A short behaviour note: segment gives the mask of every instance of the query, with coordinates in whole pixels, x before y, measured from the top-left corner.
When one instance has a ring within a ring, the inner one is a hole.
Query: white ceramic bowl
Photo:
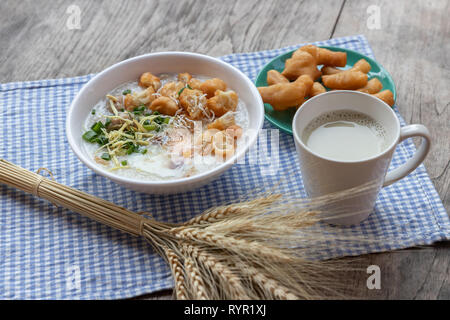
[[[194,189],[209,182],[231,167],[236,160],[244,155],[247,150],[256,142],[258,133],[263,124],[264,114],[263,103],[258,91],[249,78],[236,68],[218,59],[201,54],[182,52],[162,52],[142,55],[118,63],[106,69],[95,76],[82,88],[73,101],[69,109],[66,121],[66,132],[69,144],[76,155],[84,164],[97,173],[108,178],[117,183],[134,190],[141,192],[163,194],[187,191]],[[119,176],[105,169],[93,161],[82,147],[82,140],[83,124],[96,103],[105,97],[107,93],[122,84],[131,81],[136,81],[144,71],[149,71],[154,74],[187,72],[196,75],[222,78],[230,88],[235,91],[244,102],[248,111],[249,118],[248,139],[242,141],[245,145],[231,158],[213,169],[191,177],[165,181],[143,181]]]

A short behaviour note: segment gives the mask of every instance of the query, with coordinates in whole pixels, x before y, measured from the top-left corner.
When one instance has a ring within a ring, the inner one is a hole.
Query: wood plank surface
[[[225,1],[210,0],[166,1],[77,1],[76,5],[81,9],[80,29],[69,30],[66,25],[69,17],[66,10],[74,1],[30,1],[2,0],[0,4],[2,15],[0,34],[2,82],[66,77],[98,72],[111,65],[122,60],[145,53],[171,50],[190,51],[218,56],[236,52],[243,52],[270,49],[317,39],[328,39],[335,23],[342,1],[315,1],[314,14],[304,14],[311,6],[310,2],[293,0],[280,2],[267,0]],[[315,21],[321,21],[320,28],[314,27]],[[328,10],[319,10],[324,6]]]
[[[374,51],[377,60],[392,74],[397,86],[398,96],[397,104],[407,123],[424,123],[430,130],[435,144],[425,163],[447,210],[450,210],[450,154],[449,67],[450,35],[449,2],[445,0],[427,1],[382,1],[330,0],[312,1],[284,0],[280,1],[266,0],[209,0],[123,1],[51,0],[32,1],[1,0],[0,5],[0,82],[68,77],[97,72],[121,60],[145,53],[169,50],[192,51],[217,56],[231,53],[261,50],[348,35],[365,34]],[[382,273],[382,290],[368,290],[366,286],[367,273],[363,272],[349,273],[345,281],[352,290],[351,294],[362,298],[417,299],[450,299],[450,244],[443,243],[421,249],[366,255],[367,263],[379,265]],[[72,4],[80,8],[80,29],[69,29],[67,25],[70,14],[66,11]],[[369,29],[367,22],[370,15],[369,6],[378,6],[380,14],[380,29]],[[171,298],[170,291],[143,296],[147,299]]]

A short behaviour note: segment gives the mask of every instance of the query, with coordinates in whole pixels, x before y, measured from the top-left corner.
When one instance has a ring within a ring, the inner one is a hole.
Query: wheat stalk
[[[60,184],[17,166],[0,158],[0,183],[16,188],[47,200],[58,206],[64,207],[112,227],[136,236],[143,236],[169,264],[174,279],[176,299],[293,299],[298,298],[305,299],[339,295],[339,285],[335,280],[333,273],[345,269],[340,260],[322,261],[312,260],[308,251],[312,248],[318,249],[328,246],[338,238],[313,227],[321,219],[321,212],[317,209],[344,198],[350,198],[372,190],[375,186],[364,186],[318,199],[300,199],[292,196],[284,197],[278,194],[264,194],[260,197],[210,209],[183,224],[166,223],[147,218],[146,214],[138,214],[91,195]],[[345,241],[362,240],[346,236],[340,239]]]
[[[300,298],[294,294],[286,287],[275,280],[268,277],[262,272],[254,267],[243,264],[240,264],[239,266],[243,273],[250,277],[250,279],[256,283],[265,291],[267,296],[274,298],[272,299],[289,300],[297,300]]]
[[[247,213],[251,210],[256,210],[259,212],[263,211],[266,207],[270,206],[273,202],[277,201],[283,196],[279,194],[270,194],[265,197],[261,197],[256,199],[245,201],[235,204],[224,206],[215,207],[207,210],[203,213],[187,221],[183,225],[187,226],[198,225],[205,225],[210,224],[226,219],[227,217],[234,216],[244,213]]]
[[[192,294],[194,299],[203,300],[207,300],[209,295],[208,295],[204,281],[198,269],[195,264],[193,259],[189,257],[185,257],[185,272],[190,284]]]
[[[182,249],[186,254],[199,261],[199,263],[212,272],[216,277],[220,279],[221,283],[221,287],[217,289],[219,289],[227,292],[226,294],[222,295],[218,292],[215,297],[233,297],[239,300],[245,300],[250,299],[249,295],[244,288],[241,281],[231,269],[224,264],[215,256],[207,252],[191,245],[186,244],[182,244]]]
[[[281,251],[283,250],[276,250],[258,242],[254,241],[250,241],[229,236],[225,236],[193,228],[180,227],[178,228],[169,229],[169,233],[173,234],[176,238],[198,242],[202,244],[212,245],[235,253],[240,255],[255,254],[262,256],[270,260],[274,261],[287,263],[292,262],[292,258]]]
[[[172,249],[166,248],[165,252],[167,257],[168,262],[171,269],[175,284],[175,295],[178,300],[187,300],[188,294],[186,290],[184,274],[183,268],[181,263],[174,251]]]

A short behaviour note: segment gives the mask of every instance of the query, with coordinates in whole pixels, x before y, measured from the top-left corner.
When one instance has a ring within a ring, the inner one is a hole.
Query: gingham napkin
[[[125,298],[173,287],[170,271],[162,259],[142,240],[117,231],[64,209],[56,208],[46,201],[5,186],[0,186],[0,299],[100,299]],[[280,175],[289,176],[287,188],[304,194],[301,177],[292,136],[279,132],[279,170],[273,170],[262,159],[260,163],[248,162],[235,165],[217,180],[200,189],[175,195],[155,196],[130,191],[92,172],[77,159],[70,149],[65,136],[65,118],[68,107],[76,94],[93,75],[72,78],[0,84],[0,129],[1,133],[0,156],[31,171],[45,166],[52,171],[57,181],[100,197],[134,211],[149,211],[156,219],[174,222],[183,221],[209,207],[236,199],[260,186],[276,181]],[[410,247],[450,238],[450,221],[424,167],[421,166],[406,178],[382,190],[377,201],[375,212],[360,226],[344,229],[354,235],[365,235],[382,240],[375,243],[341,244],[339,248],[321,252],[321,257],[351,255]],[[254,80],[259,70],[274,57],[300,45],[280,49],[223,56],[223,60],[237,67]],[[353,49],[371,57],[373,54],[364,36],[351,36],[316,43]],[[405,141],[398,147],[393,160],[393,167],[400,165],[414,153],[415,147],[411,141]],[[274,129],[266,121],[265,129]],[[397,112],[403,126],[404,121]]]

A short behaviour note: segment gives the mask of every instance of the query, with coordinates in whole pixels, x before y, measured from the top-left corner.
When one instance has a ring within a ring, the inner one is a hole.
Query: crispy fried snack
[[[187,73],[179,73],[177,77],[179,81],[184,82],[182,83],[188,84],[189,82],[192,78],[192,77],[189,73],[185,72]]]
[[[382,91],[372,95],[378,98],[386,103],[390,106],[392,107],[394,105],[394,101],[393,94],[390,90],[384,90]]]
[[[291,58],[287,59],[285,63],[285,69],[281,74],[290,80],[295,80],[302,75],[308,75],[314,80],[318,79],[321,75],[321,72],[317,69],[317,65],[315,60],[312,55],[305,51],[299,51],[296,55]]]
[[[339,73],[345,70],[338,69],[334,67],[327,66],[323,66],[321,69],[322,75],[331,75]]]
[[[123,102],[124,108],[128,111],[133,111],[133,109],[139,105],[138,102],[133,95],[129,94],[128,94],[124,97]]]
[[[162,114],[173,116],[175,115],[179,108],[178,107],[176,102],[170,98],[162,96],[153,101],[149,107],[151,110],[160,112]]]
[[[149,72],[146,72],[141,75],[138,85],[139,83],[139,86],[146,88],[151,86],[156,92],[161,86],[160,79]]]
[[[209,79],[204,81],[200,86],[200,90],[207,94],[207,98],[212,98],[217,90],[226,91],[227,87],[226,83],[222,80],[218,78],[212,78],[214,79]]]
[[[369,63],[364,59],[360,59],[359,61],[355,63],[353,67],[348,70],[359,71],[360,71],[364,73],[368,73],[370,71],[371,67]],[[327,66],[323,66],[321,70],[323,76],[324,75],[330,75],[339,73],[345,71],[334,67]]]
[[[185,86],[183,82],[177,81],[179,82],[173,82],[173,81],[165,84],[159,91],[160,95],[171,98],[176,99],[178,98],[178,92]]]
[[[320,83],[318,82],[314,82],[309,94],[310,97],[313,97],[319,94],[327,92],[324,86]]]
[[[207,100],[202,91],[195,89],[192,90],[186,87],[181,93],[179,97],[179,101],[184,110],[188,112],[190,118],[194,120],[198,120],[203,118],[204,112],[203,106],[205,105]]]
[[[138,106],[143,104],[148,105],[157,97],[154,95],[155,91],[153,87],[149,86],[144,90],[138,93],[134,92],[133,94],[127,94],[123,99],[123,104],[124,108],[128,111],[132,111]]]
[[[326,90],[321,83],[317,82],[314,82],[311,88],[309,93],[309,97],[313,97],[319,94],[326,92]],[[302,106],[304,102],[306,102],[308,98],[306,96],[303,101],[298,105],[296,107],[297,109],[301,107]]]
[[[305,98],[309,93],[313,85],[313,81],[309,75],[302,75],[295,81],[291,83],[283,83],[275,84],[271,86],[263,87],[258,88],[264,102],[271,104],[274,109],[279,111],[287,109],[291,107],[295,107],[303,103]]]
[[[201,80],[195,78],[191,78],[188,83],[189,86],[193,89],[201,90],[201,86],[202,82]]]
[[[352,90],[358,89],[363,87],[367,84],[368,80],[368,75],[360,71],[346,70],[345,71],[331,75],[322,76],[322,80],[325,86],[331,89]]]
[[[345,52],[333,51],[323,48],[320,48],[316,46],[312,45],[307,45],[300,48],[294,52],[293,57],[297,55],[302,51],[310,53],[315,59],[317,65],[321,65],[342,67],[346,66],[347,56]]]
[[[238,103],[238,96],[235,92],[230,90],[225,92],[220,90],[217,90],[212,98],[208,99],[206,104],[207,108],[213,111],[216,116],[221,116],[230,111],[235,111]]]
[[[382,88],[382,83],[377,79],[379,78],[374,78],[370,80],[369,80],[367,84],[363,87],[356,90],[358,91],[366,93],[373,94],[378,93]]]
[[[319,49],[317,46],[313,45],[306,45],[302,47],[293,52],[292,57],[295,57],[303,52],[307,52],[313,56],[316,60],[316,64],[319,55],[318,50]]]
[[[272,85],[279,83],[289,83],[289,80],[284,76],[276,70],[269,70],[267,73],[267,82],[269,86]]]
[[[351,69],[352,70],[358,70],[362,72],[367,74],[371,69],[371,67],[369,63],[364,59],[359,59],[361,60],[357,61]]]
[[[231,112],[227,112],[222,116],[218,118],[213,122],[207,125],[208,130],[209,129],[213,129],[224,130],[234,125],[235,125],[235,121],[234,114]]]

